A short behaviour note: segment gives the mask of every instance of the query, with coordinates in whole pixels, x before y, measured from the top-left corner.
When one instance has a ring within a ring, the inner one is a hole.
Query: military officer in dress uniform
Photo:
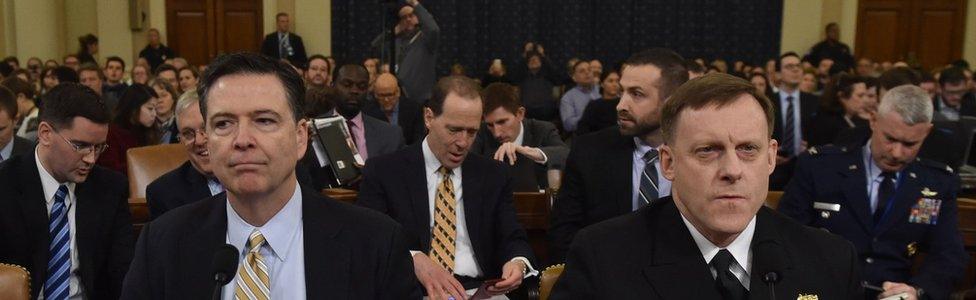
[[[960,179],[948,165],[915,157],[932,126],[933,107],[925,92],[916,86],[901,86],[888,92],[882,100],[877,114],[871,122],[872,135],[865,145],[858,147],[831,146],[812,148],[799,159],[794,176],[788,185],[778,207],[779,211],[804,224],[825,229],[846,238],[854,244],[861,259],[867,297],[872,298],[902,295],[904,299],[948,299],[953,282],[963,274],[967,259],[958,227],[956,198]],[[912,272],[913,259],[921,252],[926,252],[924,262],[917,272]]]

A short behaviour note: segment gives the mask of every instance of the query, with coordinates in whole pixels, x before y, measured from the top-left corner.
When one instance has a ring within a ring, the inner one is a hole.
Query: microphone
[[[239,257],[239,250],[231,244],[226,244],[217,249],[212,264],[214,283],[212,298],[213,300],[220,300],[221,288],[232,280],[236,275]]]
[[[760,274],[762,274],[762,280],[769,287],[770,299],[776,300],[775,291],[775,285],[782,280],[783,272],[787,265],[787,257],[785,252],[781,245],[774,240],[761,241],[756,247],[756,252]]]

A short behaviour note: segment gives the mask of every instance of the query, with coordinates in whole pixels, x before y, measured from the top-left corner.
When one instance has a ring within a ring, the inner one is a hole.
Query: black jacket
[[[184,205],[208,198],[212,195],[211,194],[206,177],[194,168],[191,163],[187,161],[177,168],[163,175],[148,185],[146,189],[146,199],[150,212],[150,219],[154,220],[168,211]]]
[[[535,176],[541,188],[547,187],[547,171],[550,169],[563,169],[567,157],[569,152],[569,148],[562,140],[558,132],[553,124],[549,122],[536,120],[528,118],[524,118],[522,123],[523,129],[523,146],[538,148],[546,155],[548,159],[545,165],[535,163]],[[491,159],[501,145],[493,136],[491,132],[483,125],[476,138],[471,150],[472,152]]]
[[[274,59],[285,58],[294,66],[300,68],[307,68],[306,64],[308,59],[303,41],[301,37],[293,32],[289,32],[287,36],[289,43],[293,50],[290,55],[286,55],[282,56],[279,52],[279,33],[275,31],[266,35],[261,47],[261,53]]]
[[[582,230],[574,241],[567,258],[566,268],[553,290],[551,299],[722,299],[715,287],[715,280],[671,198],[667,196],[634,213],[609,220]],[[765,207],[761,207],[757,214],[756,226],[751,246],[753,260],[750,273],[749,299],[770,299],[770,290],[774,289],[777,299],[793,299],[802,294],[816,295],[821,299],[862,299],[857,258],[852,245],[836,236],[801,225]],[[774,271],[779,273],[781,280],[772,287],[763,282],[764,275]]]
[[[426,127],[424,123],[422,106],[403,97],[400,97],[398,104],[398,120],[397,124],[402,131],[405,145],[412,145],[413,143],[422,141],[426,134]],[[390,122],[375,99],[370,99],[362,109],[365,114],[379,120]]]
[[[306,292],[308,299],[420,299],[419,284],[414,275],[412,262],[400,226],[385,216],[321,196],[315,191],[302,187],[302,196]],[[176,209],[145,225],[136,247],[136,252],[130,272],[126,275],[122,299],[210,299],[213,286],[212,260],[218,247],[225,244],[227,228],[226,193],[220,194]]]
[[[553,264],[562,262],[570,244],[577,232],[583,228],[595,223],[621,215],[629,213],[633,210],[633,184],[632,180],[634,141],[632,137],[622,136],[618,127],[614,126],[600,131],[575,138],[567,159],[562,185],[550,215],[550,229],[548,233],[550,257]]]
[[[807,140],[811,135],[810,129],[814,126],[813,121],[817,116],[819,108],[819,98],[811,93],[800,92],[799,106],[794,106],[794,109],[799,109],[800,120],[800,129],[803,140]],[[770,176],[770,190],[781,190],[789,182],[795,162],[792,159],[784,164],[778,165]],[[781,107],[779,93],[774,93],[769,96],[774,108],[774,123],[773,138],[780,142],[780,150],[783,150],[783,139],[784,123],[783,112],[786,108]],[[791,153],[794,157],[801,153]]]
[[[464,210],[467,228],[476,259],[486,279],[500,278],[503,264],[516,257],[524,257],[532,261],[534,257],[525,232],[517,220],[512,198],[511,179],[506,169],[498,162],[470,153],[461,165],[463,196]],[[364,177],[358,196],[357,204],[374,209],[388,215],[404,226],[410,250],[429,252],[431,241],[430,214],[422,142],[391,154],[371,159],[364,170]]]
[[[128,186],[126,178],[117,173],[99,166],[94,166],[85,182],[77,184],[74,191],[75,218],[76,228],[74,233],[78,256],[80,282],[87,299],[118,299],[122,281],[129,267],[133,252],[133,233],[128,204]],[[32,299],[36,299],[47,276],[48,251],[51,238],[48,232],[49,220],[45,197],[34,155],[20,155],[7,160],[0,167],[0,240],[0,262],[16,264],[25,267],[31,274]]]

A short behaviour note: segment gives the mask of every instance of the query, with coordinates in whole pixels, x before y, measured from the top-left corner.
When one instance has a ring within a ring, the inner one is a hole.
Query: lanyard
[[[877,230],[877,228],[888,216],[893,206],[893,204],[897,198],[899,188],[901,187],[904,180],[903,174],[904,170],[898,172],[896,183],[893,193],[888,198],[886,203],[886,207],[884,208],[884,212],[879,220],[878,224],[874,224],[874,229]],[[880,183],[878,188],[880,192]],[[877,209],[881,209],[879,206]]]

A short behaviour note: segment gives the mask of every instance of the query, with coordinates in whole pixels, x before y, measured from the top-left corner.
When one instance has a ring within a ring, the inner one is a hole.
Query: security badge
[[[906,250],[908,257],[913,257],[918,251],[918,247],[917,242],[912,242],[907,245]]]
[[[830,217],[831,212],[839,212],[841,208],[840,204],[824,202],[814,202],[812,207],[816,210],[820,210],[820,214],[822,218],[826,219]]]
[[[797,298],[795,299],[800,300],[819,300],[818,297],[818,295],[814,294],[799,294]]]
[[[942,200],[933,198],[938,195],[938,192],[930,190],[929,188],[925,187],[921,192],[922,197],[917,202],[911,209],[911,211],[908,222],[912,223],[929,225],[933,225],[937,224],[939,214]]]

